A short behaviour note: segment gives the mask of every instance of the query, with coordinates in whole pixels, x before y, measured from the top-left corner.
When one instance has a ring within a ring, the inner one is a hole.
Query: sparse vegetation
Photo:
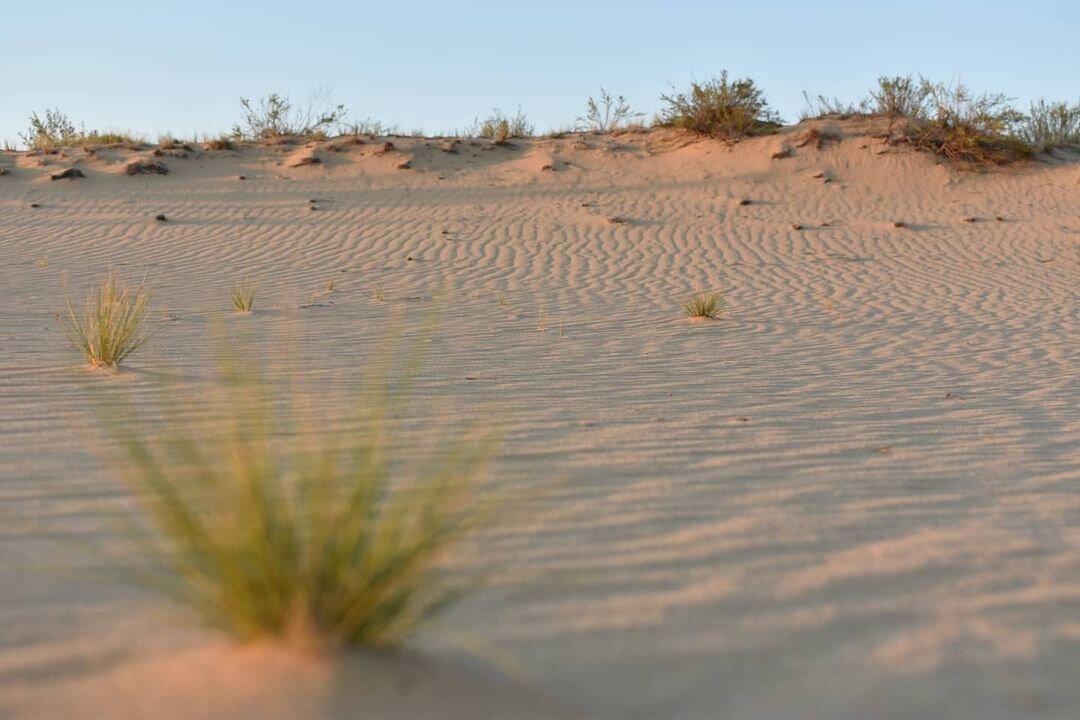
[[[697,292],[682,302],[682,307],[688,316],[692,318],[715,319],[722,309],[721,296],[720,292]]]
[[[351,136],[355,138],[366,136],[373,139],[381,136],[383,137],[397,134],[398,130],[395,126],[391,126],[370,118],[366,118],[342,127],[340,130],[341,135]]]
[[[690,130],[728,140],[737,140],[742,137],[770,132],[779,126],[779,116],[770,109],[762,92],[750,78],[730,80],[727,71],[723,71],[719,77],[703,83],[694,82],[688,92],[660,96],[669,106],[662,111],[661,124]]]
[[[800,114],[800,120],[805,120],[835,115],[844,118],[864,112],[866,108],[866,103],[845,103],[836,98],[828,98],[822,95],[812,97],[804,90],[803,95],[806,107]]]
[[[324,138],[326,131],[342,122],[348,113],[344,105],[331,105],[324,92],[316,92],[304,105],[296,105],[286,96],[274,92],[255,103],[246,98],[241,97],[242,113],[241,121],[234,126],[233,133],[235,138],[259,141],[290,136],[310,138],[320,132]]]
[[[30,126],[26,132],[20,134],[20,138],[26,146],[33,150],[42,151],[53,151],[63,147],[85,146],[89,148],[94,146],[122,144],[139,145],[142,141],[127,134],[115,132],[88,131],[83,127],[77,130],[70,118],[56,108],[46,110],[43,118],[34,111],[29,118]]]
[[[1011,104],[1011,100],[1002,93],[975,93],[963,83],[936,83],[921,77],[907,76],[879,77],[877,87],[862,104],[871,112],[890,118],[888,137],[894,143],[905,143],[922,150],[928,150],[954,161],[975,164],[1003,164],[1031,157],[1035,148],[1024,130],[1029,120]]]
[[[77,312],[68,294],[67,299],[67,316],[60,315],[59,319],[71,343],[82,352],[89,364],[96,367],[115,367],[146,343],[154,333],[145,330],[144,321],[151,295],[144,283],[131,288],[111,271],[98,288],[88,291],[85,305],[81,312]]]
[[[1047,152],[1055,147],[1080,147],[1080,101],[1073,105],[1066,102],[1048,102],[1040,100],[1031,104],[1030,111],[1018,127],[1017,133],[1021,139],[1042,151]]]
[[[869,97],[863,104],[873,113],[885,115],[891,118],[907,118],[918,119],[927,117],[928,111],[927,102],[929,98],[928,83],[923,79],[917,80],[910,75],[905,76],[879,76],[877,88],[871,92]]]
[[[32,113],[29,120],[30,126],[26,132],[20,134],[20,138],[26,146],[34,150],[49,150],[65,146],[77,144],[78,133],[70,118],[58,109],[46,109],[44,117],[40,117],[36,112]]]
[[[499,144],[505,143],[509,138],[528,138],[534,136],[534,127],[520,108],[514,116],[505,116],[500,109],[495,109],[490,116],[482,121],[478,119],[463,133],[465,137],[481,137],[490,139]]]
[[[592,97],[588,97],[585,115],[577,117],[578,129],[602,133],[607,133],[617,129],[634,119],[642,117],[643,113],[633,111],[625,97],[621,96],[614,97],[601,86],[599,101]]]
[[[230,293],[230,298],[235,309],[239,312],[248,313],[252,310],[257,288],[254,284],[250,283],[246,280],[242,280],[234,285]]]
[[[219,151],[231,150],[235,149],[235,144],[229,136],[223,134],[216,137],[205,139],[204,146],[206,150]]]
[[[97,146],[110,146],[121,145],[136,148],[143,145],[143,140],[134,136],[124,133],[110,131],[106,132],[91,131],[89,132],[80,132],[78,139],[78,144],[88,149]]]
[[[497,444],[490,434],[460,430],[434,439],[427,461],[404,466],[394,458],[403,433],[412,429],[401,420],[420,361],[415,347],[387,355],[385,372],[341,420],[348,433],[327,430],[322,411],[317,425],[296,421],[288,410],[307,406],[302,397],[275,398],[246,358],[242,365],[227,358],[221,363],[219,393],[210,395],[215,421],[199,426],[185,421],[166,398],[161,404],[166,424],[164,431],[147,430],[137,422],[116,430],[128,460],[123,467],[142,511],[136,532],[160,576],[154,585],[199,612],[207,622],[240,640],[268,639],[309,647],[356,645],[395,646],[461,596],[468,586],[447,572],[443,560],[449,548],[482,525],[492,506],[480,494],[483,474]]]
[[[999,93],[976,94],[963,84],[932,83],[923,79],[923,91],[926,95],[927,110],[924,118],[917,116],[910,118],[901,131],[901,140],[917,148],[929,150],[954,161],[978,164],[1004,164],[1033,156],[1034,148],[1014,133],[1025,117],[1010,104],[1009,98]]]

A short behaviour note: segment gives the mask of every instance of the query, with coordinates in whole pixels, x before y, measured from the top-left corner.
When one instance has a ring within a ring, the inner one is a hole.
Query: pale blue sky
[[[923,0],[881,3],[816,0],[774,0],[770,3],[657,0],[499,2],[238,2],[187,0],[179,2],[52,0],[45,12],[37,1],[3,3],[3,69],[0,73],[0,139],[16,140],[30,112],[56,106],[91,129],[131,130],[153,138],[166,131],[179,135],[227,130],[238,117],[239,95],[257,97],[275,90],[301,99],[322,86],[356,118],[369,117],[432,134],[461,128],[496,106],[510,112],[521,106],[541,131],[571,123],[600,85],[627,96],[637,109],[653,113],[661,93],[723,70],[753,77],[786,120],[794,121],[803,105],[801,91],[858,100],[881,74],[919,73],[941,80],[961,79],[978,90],[1000,90],[1019,99],[1080,99],[1080,2],[1069,0],[927,2]]]

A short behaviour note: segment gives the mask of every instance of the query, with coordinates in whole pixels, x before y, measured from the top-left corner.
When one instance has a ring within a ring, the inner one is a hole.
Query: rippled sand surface
[[[983,174],[958,170],[876,140],[870,125],[834,122],[837,141],[797,148],[800,127],[730,147],[664,132],[524,141],[512,149],[399,138],[389,153],[378,144],[250,149],[167,158],[169,176],[125,177],[130,150],[42,157],[6,155],[0,185],[0,705],[6,718],[66,717],[76,707],[113,717],[221,717],[259,710],[263,717],[347,717],[359,707],[371,717],[805,718],[1076,718],[1080,703],[1080,161],[1066,157]],[[122,577],[126,547],[117,526],[130,505],[102,461],[91,420],[102,397],[119,389],[143,402],[165,376],[188,387],[192,413],[213,374],[213,336],[251,336],[268,376],[297,379],[328,403],[348,396],[390,325],[418,330],[433,311],[439,318],[417,393],[433,421],[486,420],[506,427],[496,482],[536,491],[536,505],[482,537],[455,560],[463,566],[496,568],[492,584],[443,619],[455,640],[425,635],[406,656],[359,655],[338,666],[261,649],[231,649],[186,615]],[[78,297],[110,267],[152,286],[165,330],[116,377],[84,370],[53,316],[62,309],[65,282]],[[723,289],[727,311],[716,322],[688,323],[678,304],[689,292]],[[259,283],[254,315],[229,313],[228,289],[242,277]],[[75,163],[87,178],[52,182],[47,176]],[[290,167],[309,153],[321,163]]]

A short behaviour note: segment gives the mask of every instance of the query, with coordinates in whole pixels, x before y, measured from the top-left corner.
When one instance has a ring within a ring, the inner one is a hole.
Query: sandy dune
[[[804,126],[730,147],[665,131],[538,140],[514,145],[393,138],[394,148],[336,142],[163,157],[168,176],[126,176],[126,162],[149,153],[121,149],[57,156],[0,155],[0,354],[0,717],[215,717],[962,718],[1076,718],[1080,699],[1080,159],[1061,157],[1003,171],[965,172],[884,144],[860,121],[824,121],[842,140],[796,147]],[[337,666],[264,648],[229,648],[189,617],[122,577],[124,492],[96,456],[90,420],[101,397],[117,387],[147,398],[162,375],[181,379],[195,399],[212,374],[212,327],[252,331],[270,376],[295,375],[327,399],[340,398],[356,381],[393,316],[417,317],[442,313],[420,390],[436,420],[495,418],[507,428],[498,482],[538,490],[536,506],[478,540],[456,562],[497,569],[493,585],[459,606],[403,656],[358,655]],[[83,369],[52,315],[63,307],[64,277],[78,295],[112,266],[135,280],[145,272],[167,328],[117,376]],[[723,288],[729,311],[716,323],[688,323],[677,304],[689,291]],[[243,276],[259,283],[256,313],[246,318],[228,312],[228,288]],[[78,166],[85,179],[50,181],[49,175]]]

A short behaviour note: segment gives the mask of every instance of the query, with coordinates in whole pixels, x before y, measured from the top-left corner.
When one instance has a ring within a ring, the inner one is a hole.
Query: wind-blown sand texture
[[[0,368],[0,717],[343,717],[822,718],[1076,718],[1080,705],[1080,160],[1062,156],[1004,170],[967,172],[874,139],[872,123],[827,121],[841,140],[797,148],[802,126],[733,146],[668,131],[490,143],[395,138],[389,152],[379,142],[267,147],[163,157],[170,174],[128,177],[124,166],[148,150],[0,157]],[[192,407],[213,373],[213,328],[254,334],[268,376],[295,377],[328,401],[346,397],[399,310],[410,329],[431,311],[441,314],[418,390],[434,423],[486,418],[506,428],[497,482],[536,491],[536,504],[477,540],[454,562],[496,570],[491,585],[463,603],[405,654],[358,653],[339,665],[266,648],[236,648],[123,576],[125,491],[95,453],[94,408],[117,387],[146,400],[163,375],[182,381]],[[155,289],[154,315],[169,325],[114,377],[83,368],[53,316],[63,308],[64,275],[76,299],[111,267]],[[687,322],[679,303],[693,291],[723,289],[728,310],[717,322]],[[243,277],[259,284],[254,314],[232,314],[228,290]],[[50,181],[67,166],[80,168],[85,179]]]

